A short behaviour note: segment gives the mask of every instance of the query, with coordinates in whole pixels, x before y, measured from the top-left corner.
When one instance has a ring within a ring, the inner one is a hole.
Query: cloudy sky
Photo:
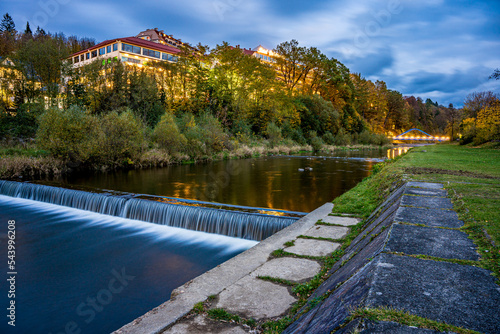
[[[143,30],[156,27],[191,44],[201,43],[212,47],[224,41],[250,48],[260,45],[271,49],[281,42],[296,39],[301,45],[318,47],[323,53],[336,58],[356,72],[371,80],[384,80],[389,88],[398,90],[404,94],[430,98],[444,105],[461,106],[465,97],[472,92],[490,90],[500,94],[500,81],[488,80],[494,69],[500,68],[500,1],[440,0],[281,0],[152,0],[132,3],[118,0],[0,0],[0,14],[7,12],[14,18],[17,30],[23,30],[28,20],[33,28],[39,26],[50,32],[63,32],[67,35],[94,37],[97,42],[112,38],[132,36]]]

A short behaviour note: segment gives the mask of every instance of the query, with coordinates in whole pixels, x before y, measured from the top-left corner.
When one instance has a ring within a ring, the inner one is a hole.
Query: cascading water
[[[215,209],[203,207],[171,204],[135,198],[102,194],[35,184],[0,180],[0,194],[8,196],[33,200],[95,212],[108,215],[144,221],[159,224],[234,237],[260,241],[295,222],[299,218],[291,217],[279,217],[268,215]]]

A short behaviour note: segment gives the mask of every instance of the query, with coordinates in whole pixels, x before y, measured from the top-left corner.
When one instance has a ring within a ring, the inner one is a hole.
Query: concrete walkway
[[[469,264],[480,259],[476,247],[464,232],[457,230],[463,224],[452,209],[452,204],[441,184],[410,182],[394,192],[366,221],[364,230],[351,243],[342,257],[328,272],[329,278],[310,296],[310,301],[325,299],[310,310],[304,309],[304,314],[287,328],[284,333],[348,333],[352,332],[371,333],[434,333],[430,331],[408,327],[394,323],[365,321],[358,318],[346,324],[351,311],[359,307],[389,307],[404,310],[422,317],[486,333],[500,333],[500,288],[489,271]],[[340,247],[340,240],[348,234],[351,226],[360,222],[354,218],[330,216],[333,204],[326,204],[295,223],[260,243],[254,247],[173,291],[172,299],[138,319],[115,332],[117,333],[256,333],[249,326],[209,319],[205,314],[190,313],[196,303],[210,301],[210,309],[219,308],[243,318],[261,321],[276,319],[286,315],[297,299],[289,285],[280,284],[279,280],[301,283],[313,278],[320,270],[319,258],[330,254]],[[278,249],[300,256],[274,257],[271,253]],[[426,259],[414,257],[423,255],[430,257]]]
[[[267,277],[287,280],[293,282],[304,282],[316,275],[321,267],[316,259],[289,257],[275,258],[270,254],[278,249],[294,254],[312,257],[322,257],[330,254],[341,245],[334,240],[342,239],[349,231],[349,226],[356,224],[360,221],[354,218],[338,217],[329,216],[333,207],[332,203],[327,203],[301,219],[296,223],[268,238],[254,247],[174,290],[169,301],[116,331],[116,333],[226,333],[249,332],[245,328],[226,323],[219,323],[201,316],[192,317],[185,319],[180,319],[190,312],[196,303],[205,301],[209,297],[217,296],[213,308],[222,308],[231,313],[257,320],[266,320],[285,315],[297,298],[292,294],[290,288],[258,277]],[[284,246],[289,242],[294,242],[293,246]],[[326,225],[316,225],[319,220]]]

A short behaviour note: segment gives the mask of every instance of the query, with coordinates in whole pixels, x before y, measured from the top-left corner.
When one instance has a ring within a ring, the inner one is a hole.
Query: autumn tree
[[[7,12],[3,17],[2,21],[0,23],[0,57],[4,57],[10,54],[15,50],[16,44],[16,38],[17,32],[15,28],[15,24],[11,16]]]

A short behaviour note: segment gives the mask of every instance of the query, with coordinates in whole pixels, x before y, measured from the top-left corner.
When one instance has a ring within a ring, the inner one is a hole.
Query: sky
[[[110,0],[0,0],[0,16],[7,12],[13,17],[17,30],[23,31],[28,20],[33,31],[39,26],[47,31],[94,38],[98,42],[108,39],[133,36],[148,28],[156,28],[194,45],[199,43],[213,47],[224,42],[252,49],[259,45],[272,49],[282,42],[296,39],[302,46],[319,48],[323,53],[342,62],[353,72],[373,81],[384,80],[388,88],[400,91],[405,96],[419,96],[425,100],[429,98],[445,106],[451,103],[460,107],[469,93],[491,90],[500,95],[500,80],[488,80],[495,69],[500,68],[500,1],[426,0],[282,0],[183,0],[179,1],[163,0],[136,1]]]

